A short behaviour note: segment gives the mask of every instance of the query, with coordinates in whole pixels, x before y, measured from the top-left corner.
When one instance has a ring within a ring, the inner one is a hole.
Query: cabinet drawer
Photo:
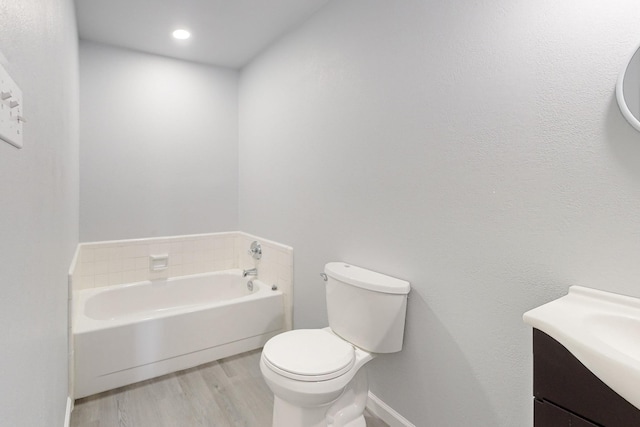
[[[534,400],[534,427],[598,427],[598,426],[571,413],[548,402]]]

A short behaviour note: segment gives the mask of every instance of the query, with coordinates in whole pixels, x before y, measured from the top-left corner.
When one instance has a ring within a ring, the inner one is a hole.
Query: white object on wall
[[[18,148],[22,148],[23,144],[22,127],[24,120],[22,113],[23,99],[21,90],[11,77],[2,64],[0,64],[0,138],[10,144]]]
[[[637,48],[630,56],[619,76],[616,85],[616,96],[619,108],[622,114],[632,127],[640,131],[640,63],[640,48]]]
[[[159,255],[149,255],[150,267],[150,271],[160,271],[168,269],[168,254],[161,254]]]

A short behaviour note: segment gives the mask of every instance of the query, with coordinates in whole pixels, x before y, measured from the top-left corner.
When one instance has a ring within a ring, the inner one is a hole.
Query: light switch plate
[[[10,144],[18,148],[23,148],[23,103],[22,91],[10,76],[2,64],[0,62],[0,138]]]

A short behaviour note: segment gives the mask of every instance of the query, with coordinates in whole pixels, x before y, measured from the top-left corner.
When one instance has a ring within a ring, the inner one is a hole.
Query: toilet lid
[[[265,362],[271,369],[286,377],[303,381],[320,381],[332,379],[340,376],[347,372],[353,367],[355,360],[355,352],[352,345],[329,332],[322,330],[312,329],[314,330],[295,330],[280,334],[272,338],[265,344],[262,355]]]

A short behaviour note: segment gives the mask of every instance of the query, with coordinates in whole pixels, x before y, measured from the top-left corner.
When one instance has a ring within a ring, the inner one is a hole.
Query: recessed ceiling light
[[[188,39],[190,36],[191,35],[189,31],[182,29],[176,29],[172,34],[175,39],[184,40]]]

